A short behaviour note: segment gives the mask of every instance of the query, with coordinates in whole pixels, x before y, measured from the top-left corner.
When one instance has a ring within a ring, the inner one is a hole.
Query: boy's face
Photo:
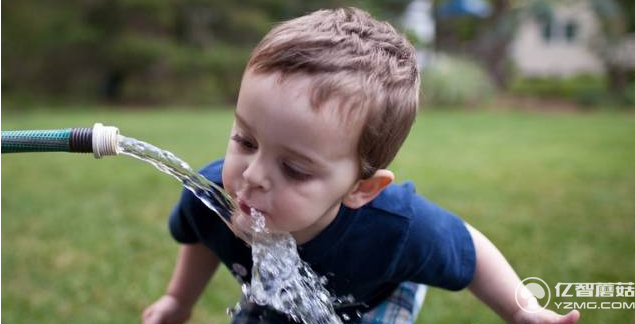
[[[344,196],[355,187],[359,170],[357,146],[361,123],[346,123],[337,109],[335,100],[326,103],[319,109],[313,109],[309,101],[310,85],[308,76],[294,76],[283,83],[277,83],[277,74],[254,74],[248,71],[243,78],[227,151],[222,176],[225,189],[236,200],[242,211],[235,216],[237,224],[250,224],[249,208],[255,208],[265,216],[267,227],[273,231],[290,232],[300,244],[312,239],[334,219]]]

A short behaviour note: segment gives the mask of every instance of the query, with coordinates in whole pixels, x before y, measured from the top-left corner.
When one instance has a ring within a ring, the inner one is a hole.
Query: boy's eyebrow
[[[318,161],[307,156],[291,148],[287,147],[283,147],[283,150],[287,152],[287,154],[292,155],[293,157],[303,161],[303,162],[308,164],[312,166],[312,167],[321,168],[322,164]]]
[[[282,149],[288,154],[293,156],[293,157],[303,161],[306,163],[318,168],[322,168],[324,164],[300,152],[289,147],[283,146]],[[234,114],[236,120],[241,126],[245,128],[251,132],[253,130],[246,121],[236,112]]]
[[[251,131],[251,128],[247,122],[239,115],[237,111],[234,114],[234,116],[238,123],[245,128],[246,128]]]

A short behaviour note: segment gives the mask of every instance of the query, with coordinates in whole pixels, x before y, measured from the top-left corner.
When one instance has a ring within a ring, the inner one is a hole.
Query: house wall
[[[592,10],[586,1],[575,1],[556,6],[554,12],[555,16],[552,37],[548,42],[543,35],[543,25],[531,17],[526,17],[521,23],[517,32],[517,36],[511,47],[511,56],[519,72],[524,76],[547,77],[564,77],[582,73],[598,74],[603,72],[603,65],[598,55],[591,50],[591,42],[599,30],[599,24]],[[567,40],[564,25],[569,21],[574,21],[577,26],[576,37],[572,40]]]

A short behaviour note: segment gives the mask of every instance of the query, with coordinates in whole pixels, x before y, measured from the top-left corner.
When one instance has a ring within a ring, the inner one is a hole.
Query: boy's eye
[[[293,180],[299,181],[303,181],[307,180],[311,178],[311,175],[300,170],[286,163],[283,163],[282,166],[284,174]]]
[[[257,145],[251,141],[237,134],[236,134],[232,136],[231,139],[236,142],[240,145],[245,149],[250,150],[255,150],[257,149]]]

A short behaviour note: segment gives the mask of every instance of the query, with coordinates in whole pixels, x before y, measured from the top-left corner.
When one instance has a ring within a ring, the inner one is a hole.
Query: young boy
[[[457,290],[467,287],[505,320],[514,323],[575,323],[579,317],[577,310],[562,316],[547,310],[531,313],[523,311],[515,301],[515,290],[520,281],[499,251],[477,230],[416,194],[411,183],[395,185],[393,173],[386,169],[407,136],[416,114],[420,81],[413,47],[387,23],[378,22],[361,10],[350,8],[318,11],[275,27],[254,50],[244,74],[225,160],[215,161],[201,171],[204,176],[223,186],[240,207],[237,223],[248,223],[248,212],[252,207],[264,214],[268,229],[291,233],[297,242],[300,255],[318,274],[328,277],[327,287],[336,297],[353,296],[353,302],[335,307],[337,313],[348,322],[405,323],[414,321],[421,296],[415,283]],[[252,263],[250,248],[233,234],[219,218],[186,189],[170,218],[171,233],[182,245],[167,293],[143,312],[143,323],[184,323],[189,317],[193,306],[221,261],[240,281],[249,282]],[[249,305],[233,318],[233,323],[288,323],[293,321],[263,306]],[[531,300],[519,299],[526,306]]]

